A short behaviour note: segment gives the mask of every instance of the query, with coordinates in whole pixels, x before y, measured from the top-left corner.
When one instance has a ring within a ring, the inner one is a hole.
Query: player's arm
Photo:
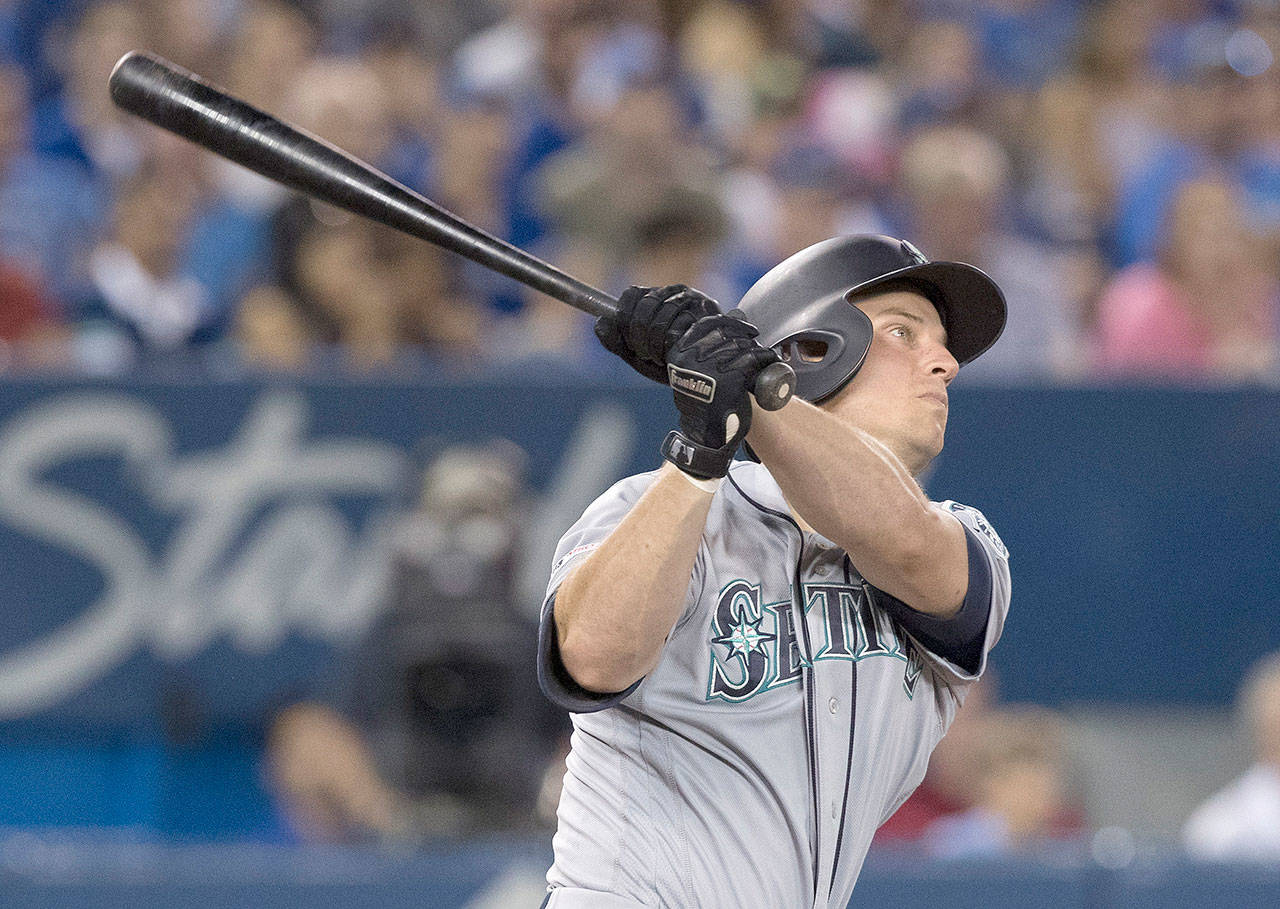
[[[680,430],[669,434],[662,451],[671,463],[599,547],[559,586],[554,605],[556,635],[562,666],[582,688],[598,692],[619,692],[640,679],[657,663],[666,637],[683,609],[704,526],[716,487],[726,474],[733,455],[752,423],[751,389],[760,370],[779,358],[754,342],[756,329],[735,316],[718,314],[708,297],[677,284],[663,288],[631,288],[620,297],[618,315],[599,320],[596,331],[605,345],[650,379],[673,375],[673,394],[680,417]]]
[[[756,410],[749,442],[780,486],[787,501],[816,531],[844,548],[868,582],[921,612],[944,618],[957,613],[964,601],[969,581],[969,557],[964,528],[955,517],[932,506],[902,461],[882,443],[842,419],[803,400],[793,399],[784,409],[772,413]]]
[[[577,684],[591,691],[604,693],[621,692],[648,673],[658,661],[667,636],[682,612],[713,492],[688,482],[673,465],[665,465],[656,479],[612,532],[568,576],[557,590],[554,607],[555,626],[561,663]]]

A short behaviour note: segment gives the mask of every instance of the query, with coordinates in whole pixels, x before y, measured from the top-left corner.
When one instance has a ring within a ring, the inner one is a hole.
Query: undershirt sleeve
[[[877,599],[888,614],[923,647],[972,675],[976,675],[981,666],[992,602],[992,570],[987,553],[973,530],[963,523],[968,555],[968,587],[960,610],[952,617],[942,618],[918,611],[888,594],[876,589]]]
[[[554,617],[555,592],[551,593],[544,605],[539,629],[537,670],[539,685],[544,694],[556,705],[571,712],[584,713],[599,711],[615,706],[636,690],[644,679],[639,679],[624,691],[612,693],[594,692],[579,685],[564,667],[558,647],[558,639]]]

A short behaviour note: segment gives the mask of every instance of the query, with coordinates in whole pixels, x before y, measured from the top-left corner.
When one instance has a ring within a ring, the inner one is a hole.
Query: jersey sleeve
[[[639,686],[640,680],[624,691],[613,693],[598,693],[579,686],[564,667],[559,651],[554,613],[555,597],[560,586],[572,570],[607,537],[656,478],[657,471],[630,477],[618,482],[590,505],[579,519],[561,539],[557,549],[540,617],[538,649],[538,676],[540,688],[551,701],[568,711],[581,713],[599,711],[615,705],[624,699]]]
[[[884,607],[925,651],[939,668],[959,681],[973,681],[985,671],[987,655],[999,640],[1010,602],[1010,579],[1007,548],[979,510],[948,500],[932,506],[954,515],[964,527],[968,557],[968,585],[964,601],[956,615],[945,619],[919,612],[891,597],[883,594]]]

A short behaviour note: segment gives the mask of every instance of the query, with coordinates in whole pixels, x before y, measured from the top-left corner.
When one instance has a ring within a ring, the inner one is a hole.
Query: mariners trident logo
[[[741,703],[761,693],[798,681],[803,667],[809,665],[800,648],[793,602],[761,603],[761,586],[737,579],[721,590],[711,626],[711,663],[707,699]],[[850,584],[805,584],[804,589],[805,614],[821,616],[821,630],[815,638],[815,661],[839,659],[857,662],[875,656],[904,661],[903,687],[908,698],[913,696],[922,666],[914,648],[904,643],[890,617],[874,608],[863,586]]]

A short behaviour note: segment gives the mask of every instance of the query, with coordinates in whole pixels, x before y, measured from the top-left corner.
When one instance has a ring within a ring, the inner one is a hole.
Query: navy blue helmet
[[[851,380],[861,366],[871,342],[872,326],[866,315],[852,303],[856,298],[875,291],[910,289],[928,298],[937,309],[948,338],[947,347],[961,365],[971,361],[993,345],[1006,325],[1006,304],[1002,292],[984,272],[970,265],[946,261],[931,262],[910,243],[886,236],[852,234],[816,243],[781,262],[756,282],[737,306],[760,331],[759,343],[778,349],[797,375],[796,395],[815,404],[831,396]]]

